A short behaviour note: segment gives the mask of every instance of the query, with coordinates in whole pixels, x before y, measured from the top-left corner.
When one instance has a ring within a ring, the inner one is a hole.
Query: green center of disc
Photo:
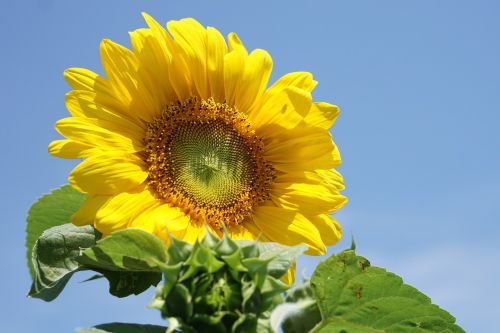
[[[219,207],[230,206],[240,192],[251,189],[251,181],[254,176],[255,168],[255,163],[245,142],[237,132],[230,126],[219,121],[191,122],[187,121],[180,124],[171,135],[171,140],[165,148],[168,156],[168,167],[173,184],[176,190],[180,191],[194,199],[198,204]]]

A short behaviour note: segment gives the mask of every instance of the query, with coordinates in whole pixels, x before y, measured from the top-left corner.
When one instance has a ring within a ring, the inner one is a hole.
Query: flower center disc
[[[157,198],[181,209],[194,220],[207,222],[214,227],[220,228],[224,225],[228,226],[241,223],[251,215],[253,208],[263,201],[269,199],[269,188],[274,176],[274,168],[262,158],[262,142],[250,128],[244,115],[224,103],[216,103],[211,99],[199,102],[196,98],[191,98],[182,103],[173,104],[166,108],[159,117],[149,124],[146,139],[146,161],[148,165],[150,187]]]
[[[187,122],[182,123],[171,135],[172,139],[165,148],[168,158],[171,162],[170,169],[175,187],[186,193],[189,193],[198,204],[206,204],[218,207],[225,207],[231,205],[240,192],[251,189],[251,183],[255,175],[255,162],[245,142],[233,128],[216,120],[203,123]]]

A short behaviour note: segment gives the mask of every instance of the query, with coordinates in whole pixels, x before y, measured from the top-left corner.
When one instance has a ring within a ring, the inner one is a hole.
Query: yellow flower
[[[285,75],[267,89],[273,61],[266,51],[258,49],[249,54],[236,34],[228,34],[228,46],[220,32],[211,27],[205,28],[192,18],[167,22],[168,31],[149,16],[144,14],[148,27],[131,32],[132,51],[109,40],[102,41],[100,49],[106,79],[86,69],[74,68],[66,70],[64,76],[73,89],[66,97],[66,104],[71,116],[57,122],[55,128],[67,139],[51,142],[49,152],[58,157],[84,160],[69,175],[69,183],[79,191],[88,193],[88,199],[71,220],[76,225],[91,224],[105,235],[124,228],[140,228],[155,234],[168,243],[168,233],[189,242],[194,242],[205,234],[205,224],[220,237],[224,227],[234,239],[257,239],[292,245],[303,243],[307,245],[309,254],[325,254],[325,245],[333,245],[341,236],[341,227],[329,214],[342,206],[347,200],[339,192],[343,187],[343,179],[335,169],[341,162],[338,151],[328,131],[340,111],[334,105],[312,101],[311,92],[316,84],[310,73],[296,72]]]

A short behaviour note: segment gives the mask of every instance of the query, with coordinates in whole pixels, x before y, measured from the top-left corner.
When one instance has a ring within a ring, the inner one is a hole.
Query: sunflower
[[[344,188],[342,176],[334,169],[342,162],[329,130],[340,111],[335,105],[312,101],[311,92],[317,83],[308,72],[289,73],[268,87],[273,61],[266,51],[257,48],[249,54],[236,34],[230,33],[226,41],[219,31],[211,27],[205,28],[192,18],[168,22],[166,30],[149,15],[143,14],[148,27],[130,33],[132,51],[109,40],[102,40],[100,51],[105,77],[83,68],[70,68],[65,71],[64,77],[73,89],[66,95],[66,105],[71,117],[59,120],[54,127],[66,139],[53,141],[49,146],[49,152],[57,157],[84,160],[69,174],[69,183],[77,190],[88,194],[87,200],[71,220],[77,226],[90,224],[105,235],[126,228],[140,228],[155,234],[168,243],[169,234],[192,243],[203,237],[207,229],[220,236],[225,228],[233,239],[257,239],[291,245],[305,243],[309,254],[325,254],[326,246],[334,244],[341,237],[341,227],[330,214],[340,208],[347,200],[338,192]]]

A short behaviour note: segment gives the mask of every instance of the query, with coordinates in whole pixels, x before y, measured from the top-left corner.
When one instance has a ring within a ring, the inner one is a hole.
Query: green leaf
[[[269,242],[259,242],[244,240],[238,240],[234,242],[242,247],[243,254],[245,258],[251,258],[256,256],[269,262],[267,269],[267,273],[272,276],[278,278],[282,277],[294,263],[299,255],[303,254],[308,247],[305,245],[288,246],[277,243]]]
[[[167,260],[167,248],[160,239],[150,233],[140,229],[125,229],[127,230],[118,231],[105,238],[98,241],[96,246],[88,249],[77,259],[79,263],[94,269],[109,271],[159,272],[161,272],[161,267],[164,267]]]
[[[35,278],[35,272],[32,263],[32,251],[36,241],[42,234],[46,230],[52,227],[64,224],[69,223],[72,215],[80,208],[86,198],[86,194],[81,193],[75,190],[69,185],[65,185],[40,198],[32,206],[29,211],[27,219],[26,236],[26,241],[27,259],[30,272],[33,279]]]
[[[311,283],[323,320],[312,332],[329,333],[410,333],[439,332],[444,333],[465,332],[455,324],[455,318],[448,313],[432,303],[430,299],[416,289],[404,283],[400,277],[381,268],[371,267],[368,260],[355,254],[354,250],[347,250],[329,258],[318,265],[311,279]]]
[[[167,249],[161,240],[155,236],[145,231],[138,229],[126,229],[128,230],[119,231],[97,242],[95,246],[84,251],[81,256],[76,259],[83,268],[95,270],[108,279],[110,286],[109,292],[113,295],[119,297],[125,297],[133,294],[138,295],[152,286],[156,286],[161,281],[162,275],[162,270],[167,260]]]
[[[29,295],[33,297],[42,299],[46,301],[50,301],[57,297],[71,277],[73,273],[82,268],[75,259],[86,248],[93,246],[96,242],[96,234],[94,230],[91,226],[77,227],[71,224],[66,224],[59,226],[53,227],[43,232],[33,248],[33,254],[34,280]]]
[[[78,333],[165,333],[167,327],[160,326],[154,325],[147,325],[124,323],[110,323],[98,325],[92,328],[77,328],[76,331]]]
[[[118,271],[100,271],[109,282],[109,291],[112,295],[120,298],[129,296],[133,294],[137,295],[143,292],[152,286],[156,286],[162,279],[162,273],[158,272],[140,272]]]
[[[284,275],[293,264],[296,260],[298,256],[304,253],[307,249],[307,245],[297,245],[291,247],[276,243],[259,243],[258,244],[260,252],[260,258],[265,259],[271,258],[268,267],[268,274],[274,277],[279,278]]]

